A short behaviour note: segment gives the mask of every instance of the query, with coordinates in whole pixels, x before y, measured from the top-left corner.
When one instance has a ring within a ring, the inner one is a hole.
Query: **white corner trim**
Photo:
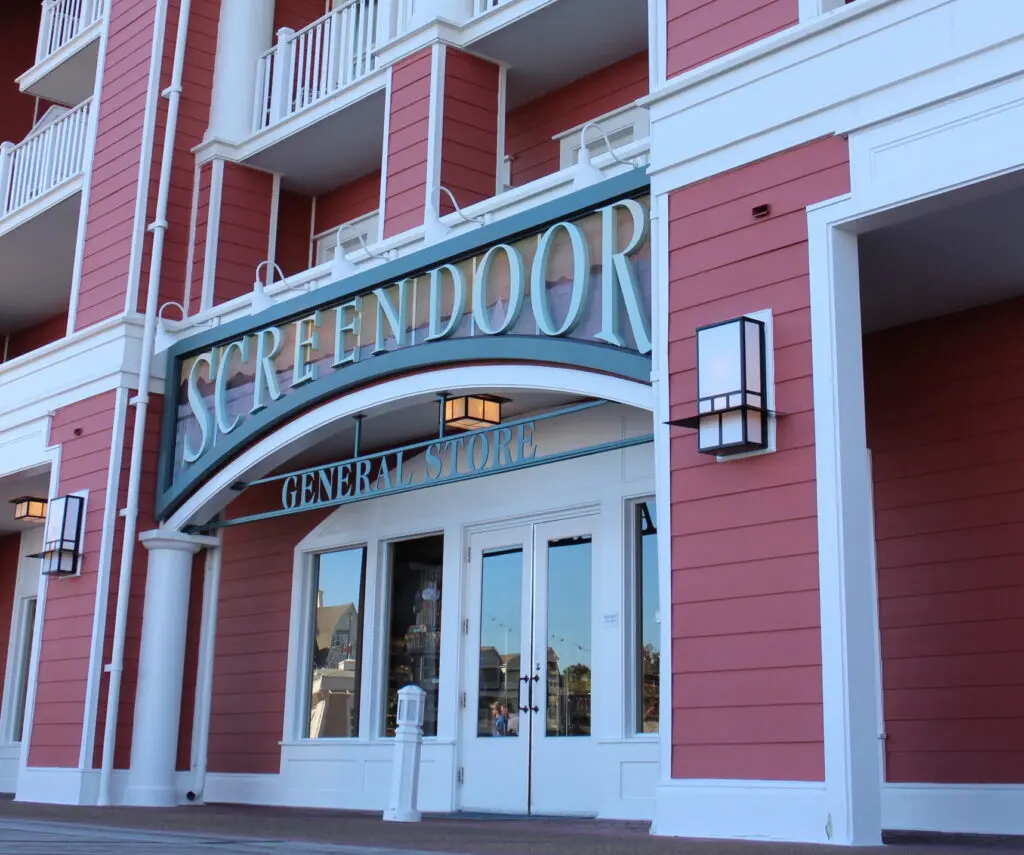
[[[886,784],[882,790],[882,822],[887,830],[917,831],[954,834],[1007,835],[1024,835],[1024,785]]]
[[[390,136],[392,93],[393,89],[393,67],[388,67],[385,92],[385,103],[381,171],[381,182],[378,207],[379,213],[378,231],[374,242],[384,241],[384,228],[386,213],[386,207],[388,176],[388,167]]]
[[[652,835],[720,839],[741,839],[811,843],[829,843],[823,818],[825,798],[824,784],[817,783],[730,780],[675,780],[660,783],[656,792],[656,812],[652,827]]]
[[[441,207],[441,196],[440,191],[443,153],[442,149],[443,145],[442,141],[444,114],[446,56],[446,46],[436,42],[432,47],[427,150],[427,169],[425,193],[425,208],[434,207],[439,216]]]
[[[197,163],[193,171],[193,186],[190,213],[188,244],[185,268],[185,278],[183,292],[184,315],[188,316],[192,298],[192,284],[195,262],[195,256],[200,195],[201,189],[202,166]]]
[[[225,159],[215,158],[211,164],[210,190],[208,204],[206,242],[204,250],[204,265],[200,311],[207,310],[213,306],[216,280],[217,261],[219,252],[219,230],[222,208],[223,188],[225,169]]]

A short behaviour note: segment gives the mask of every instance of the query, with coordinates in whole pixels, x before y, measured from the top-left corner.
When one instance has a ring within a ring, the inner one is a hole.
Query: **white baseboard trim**
[[[827,832],[825,788],[823,783],[729,780],[678,780],[660,783],[657,788],[655,817],[652,826],[652,834],[697,838],[742,839],[794,842],[830,843]]]
[[[277,774],[247,774],[207,773],[204,790],[199,796],[204,803],[245,804],[271,806],[285,805],[286,799],[281,776]]]
[[[18,778],[14,801],[48,804],[94,806],[98,802],[100,771],[64,768],[28,767],[21,770]],[[114,770],[111,779],[111,802],[115,805],[125,805],[129,774],[126,770]],[[191,786],[193,775],[189,772],[177,772],[175,782],[176,804],[188,804],[185,795]]]
[[[882,823],[885,830],[965,834],[1004,835],[1024,835],[1024,785],[995,785],[885,784],[882,789]]]

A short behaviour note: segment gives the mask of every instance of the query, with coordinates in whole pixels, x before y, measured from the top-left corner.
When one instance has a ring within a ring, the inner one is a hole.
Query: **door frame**
[[[470,579],[473,568],[471,549],[473,536],[527,527],[534,531],[534,527],[595,517],[600,520],[607,515],[608,506],[606,501],[599,499],[540,512],[527,512],[510,518],[462,526],[460,541],[461,565],[460,627],[466,626],[474,604],[469,601],[473,590]],[[457,681],[460,695],[466,691],[467,707],[470,702],[468,687],[472,663],[467,657],[469,647],[465,634],[461,633],[458,655]],[[455,735],[456,747],[456,762],[460,772],[464,768],[468,741],[476,735],[470,731],[463,709],[459,708]],[[455,810],[462,810],[462,789],[458,788],[455,795]],[[536,561],[537,542],[535,538],[530,547],[533,553],[532,561]],[[592,602],[592,624],[597,611],[597,602]],[[595,583],[592,578],[591,601],[595,599],[594,587]],[[527,797],[527,812],[531,814],[531,806]],[[527,749],[527,755],[533,751],[532,743]],[[487,812],[476,808],[470,808],[475,812]],[[620,523],[617,515],[614,523]],[[526,778],[529,785],[529,770]],[[596,574],[596,568],[592,568],[592,573]],[[537,573],[534,567],[530,573]]]

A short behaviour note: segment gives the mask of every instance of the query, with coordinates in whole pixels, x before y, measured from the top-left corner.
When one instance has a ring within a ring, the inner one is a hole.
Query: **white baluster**
[[[338,90],[343,80],[341,62],[343,47],[342,39],[343,25],[343,12],[336,8],[332,11],[329,21],[329,37],[326,60],[328,73],[327,80],[327,90],[332,93]]]
[[[378,5],[378,12],[375,42],[377,46],[381,46],[389,42],[395,36],[394,26],[397,16],[397,11],[396,6],[399,0],[379,0]]]
[[[53,6],[51,0],[43,0],[42,4],[41,13],[40,25],[37,43],[36,62],[41,62],[48,54],[49,33],[52,24]]]
[[[78,32],[82,31],[92,24],[96,17],[94,13],[96,6],[102,2],[102,0],[82,0],[79,18]]]
[[[289,28],[280,28],[277,33],[277,43],[274,58],[273,79],[271,101],[271,124],[281,121],[289,115],[292,95],[293,64],[293,41],[294,31]]]
[[[15,144],[11,142],[3,142],[0,146],[0,216],[5,215],[10,212],[9,203],[9,197],[12,180]]]

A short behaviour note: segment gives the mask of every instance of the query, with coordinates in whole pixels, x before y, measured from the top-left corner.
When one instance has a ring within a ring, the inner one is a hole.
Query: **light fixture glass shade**
[[[501,401],[485,396],[464,396],[455,398],[449,398],[445,400],[444,422],[446,427],[464,430],[471,430],[492,427],[501,424]]]
[[[84,496],[70,495],[52,500],[49,505],[43,538],[43,547],[41,552],[30,556],[42,560],[41,573],[48,575],[76,575],[79,571],[82,551],[81,547],[83,534]]]
[[[47,500],[42,498],[26,497],[15,498],[11,503],[15,506],[14,517],[15,521],[44,521],[47,517]]]
[[[768,447],[768,413],[766,403],[766,339],[764,322],[745,316],[697,329],[697,377],[698,393],[696,426],[698,431],[698,448],[703,453],[724,456],[763,449]]]

